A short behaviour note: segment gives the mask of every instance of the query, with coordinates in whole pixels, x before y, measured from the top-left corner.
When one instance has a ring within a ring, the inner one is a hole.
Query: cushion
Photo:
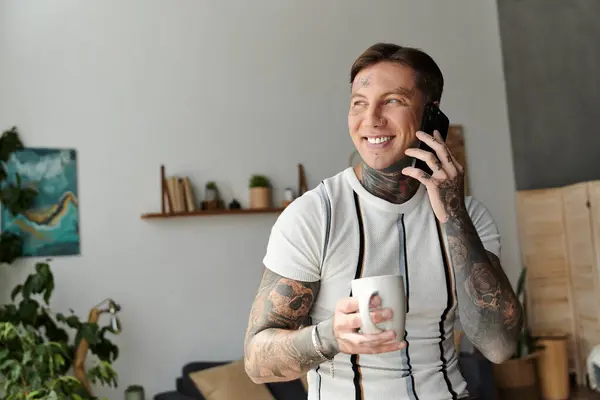
[[[244,366],[243,360],[238,360],[228,364],[190,373],[189,375],[191,379],[206,399],[207,400],[228,400],[233,399],[256,400],[271,400],[274,398],[264,384],[255,384],[247,375]]]
[[[206,361],[204,362],[192,362],[183,366],[181,378],[178,382],[177,391],[190,397],[201,400],[206,400],[196,385],[190,377],[190,373],[222,365],[228,364],[231,361]]]

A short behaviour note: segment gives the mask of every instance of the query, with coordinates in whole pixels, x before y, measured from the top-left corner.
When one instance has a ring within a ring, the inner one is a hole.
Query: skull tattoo
[[[271,291],[268,298],[270,311],[269,318],[272,322],[279,326],[288,328],[297,329],[308,322],[307,319],[314,298],[312,290],[295,281],[287,279],[282,279],[275,289]]]

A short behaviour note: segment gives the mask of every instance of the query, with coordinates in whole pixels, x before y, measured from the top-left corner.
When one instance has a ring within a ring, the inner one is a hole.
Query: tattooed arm
[[[522,309],[509,281],[502,269],[498,257],[484,248],[467,210],[461,207],[457,209],[448,209],[448,221],[443,225],[448,238],[450,258],[454,266],[458,301],[459,317],[464,333],[486,358],[495,363],[500,363],[508,359],[514,354],[523,323]]]
[[[285,278],[265,268],[261,283],[251,311],[245,341],[245,368],[249,377],[256,383],[294,380],[324,361],[314,348],[312,340],[312,328],[309,315],[320,287],[320,282],[301,282]],[[331,319],[316,325],[325,356],[334,356],[338,351],[332,328]]]
[[[466,207],[464,192],[464,169],[445,145],[441,135],[436,130],[433,136],[422,132],[417,132],[417,138],[430,146],[436,153],[415,149],[408,149],[405,153],[426,162],[432,171],[431,175],[418,168],[410,167],[404,169],[402,173],[417,180],[426,186],[432,207],[437,219],[442,222],[449,244],[449,255],[454,267],[460,321],[465,334],[487,359],[495,363],[500,363],[510,358],[514,354],[523,323],[523,311],[507,277],[504,273],[496,256],[485,249]]]

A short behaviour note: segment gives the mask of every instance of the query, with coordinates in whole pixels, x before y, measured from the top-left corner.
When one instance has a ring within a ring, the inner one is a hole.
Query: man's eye
[[[366,105],[366,102],[362,101],[355,101],[354,103],[353,101],[353,106],[355,107],[359,106],[358,107]]]
[[[388,99],[386,102],[387,105],[389,103],[394,104],[398,104],[405,105],[406,103],[405,101],[398,99]]]

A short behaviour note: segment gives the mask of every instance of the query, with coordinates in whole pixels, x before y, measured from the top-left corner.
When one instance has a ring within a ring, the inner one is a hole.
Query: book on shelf
[[[197,210],[197,204],[190,178],[186,176],[171,176],[167,178],[167,186],[168,194],[172,201],[172,207],[167,212],[189,212]]]

